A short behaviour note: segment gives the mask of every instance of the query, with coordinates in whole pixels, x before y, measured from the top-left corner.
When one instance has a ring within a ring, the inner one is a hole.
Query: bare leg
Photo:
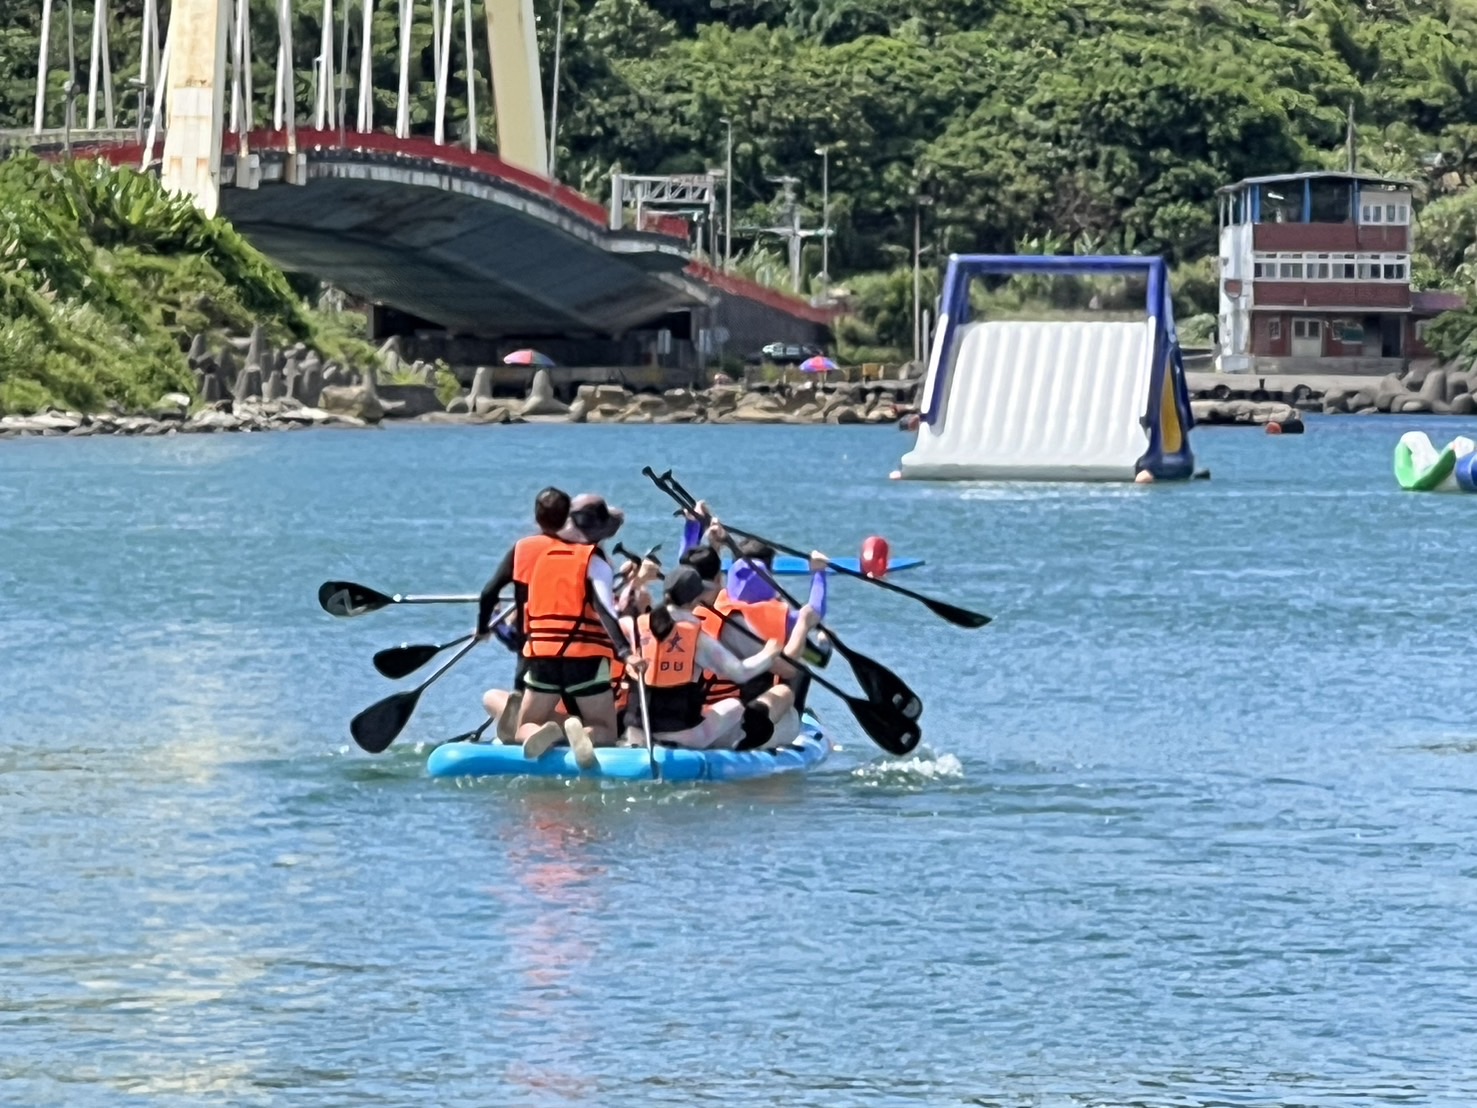
[[[653,733],[653,740],[669,745],[693,749],[721,749],[732,745],[731,739],[736,736],[742,723],[743,705],[737,698],[718,702],[707,710],[702,721],[694,727],[680,731]],[[644,737],[638,729],[628,729],[628,737],[634,733],[637,746],[644,744]]]
[[[778,720],[774,721],[774,734],[764,745],[763,749],[771,749],[780,747],[790,744],[799,736],[801,729],[800,717],[795,711],[789,710]]]
[[[578,713],[578,717],[588,732],[594,746],[615,746],[618,738],[616,712],[613,692],[606,691],[592,697],[577,697],[575,703]]]
[[[524,742],[543,724],[555,721],[560,705],[560,694],[529,690],[525,691],[520,707],[515,736],[518,742]]]

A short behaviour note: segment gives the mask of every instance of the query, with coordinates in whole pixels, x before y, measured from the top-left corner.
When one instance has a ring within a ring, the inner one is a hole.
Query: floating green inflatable
[[[1438,451],[1425,432],[1413,431],[1403,435],[1397,444],[1394,456],[1394,472],[1401,489],[1413,491],[1460,491],[1455,474],[1459,460],[1473,453],[1475,444],[1469,438],[1459,437]]]

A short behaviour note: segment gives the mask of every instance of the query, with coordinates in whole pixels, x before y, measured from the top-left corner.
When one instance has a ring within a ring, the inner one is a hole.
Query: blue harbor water
[[[1118,1106],[1470,1104],[1477,1100],[1477,594],[1471,584],[1477,498],[1401,494],[1389,471],[1394,440],[1407,428],[1476,434],[1472,420],[1314,419],[1302,438],[1219,428],[1195,433],[1211,481],[1160,487],[917,485],[886,480],[908,438],[884,428],[598,427],[430,428],[157,439],[26,440],[0,444],[0,1100],[17,1105],[859,1105]],[[994,614],[990,628],[960,632],[908,601],[850,581],[833,589],[834,621],[853,646],[893,665],[925,698],[925,746],[908,761],[886,760],[823,692],[814,701],[844,749],[812,777],[713,787],[433,781],[424,776],[424,745],[476,724],[480,688],[509,680],[510,656],[488,646],[431,688],[402,740],[378,758],[351,745],[347,719],[391,689],[368,665],[376,648],[461,635],[473,620],[467,607],[393,608],[352,621],[330,619],[314,603],[320,581],[344,577],[392,592],[476,591],[525,520],[540,485],[600,490],[628,510],[627,543],[678,542],[669,504],[638,475],[644,463],[671,468],[738,525],[848,555],[872,532],[928,563],[899,581]]]

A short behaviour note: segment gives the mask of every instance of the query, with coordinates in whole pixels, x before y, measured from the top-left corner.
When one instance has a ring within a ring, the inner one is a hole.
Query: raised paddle
[[[403,644],[377,652],[373,657],[373,665],[380,674],[391,679],[400,679],[408,676],[443,651],[462,644],[474,637],[471,633],[443,644]],[[489,624],[489,631],[505,621],[514,609],[510,606],[499,613]]]
[[[833,572],[860,580],[919,601],[937,615],[954,625],[966,628],[980,628],[991,622],[990,616],[934,599],[884,579],[860,572],[832,562],[829,567]],[[734,534],[769,546],[779,552],[803,558],[808,557],[808,553],[736,527],[729,527],[726,523],[722,525]]]
[[[990,616],[934,599],[895,583],[832,562],[829,567],[833,572],[860,580],[919,601],[940,617],[957,626],[968,628],[982,627],[991,622]],[[767,545],[780,552],[801,558],[808,558],[808,552],[755,534],[736,527],[729,527],[725,522],[724,527],[736,535]],[[664,477],[685,497],[693,499],[669,471]]]
[[[911,754],[921,740],[921,730],[916,720],[905,717],[890,706],[852,696],[810,668],[795,660],[786,658],[788,663],[844,702],[862,729],[874,743],[886,752],[900,757]],[[757,643],[763,643],[763,639],[743,623],[709,606],[725,624]]]
[[[474,639],[465,644],[455,655],[435,671],[420,685],[414,689],[393,694],[377,702],[354,717],[350,724],[351,735],[360,747],[370,753],[380,753],[393,743],[408,722],[425,690],[478,645],[478,641]]]
[[[836,632],[822,623],[817,626],[828,635],[836,651],[847,660],[859,685],[870,701],[890,706],[895,711],[909,719],[918,719],[923,709],[922,701],[901,678],[877,661],[848,647]],[[689,510],[695,509],[696,501],[669,473],[658,475],[648,465],[642,472],[680,505]],[[761,564],[751,563],[770,586],[793,607],[798,609],[800,605]],[[741,557],[736,543],[728,536],[726,543],[736,558]]]
[[[326,581],[319,587],[318,596],[319,604],[328,614],[343,618],[355,617],[375,611],[392,604],[475,603],[480,599],[478,595],[389,595],[356,583],[341,581]]]

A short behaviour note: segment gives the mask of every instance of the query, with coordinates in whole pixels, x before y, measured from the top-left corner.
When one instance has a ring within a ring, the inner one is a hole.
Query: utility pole
[[[932,198],[918,192],[914,194],[915,208],[913,235],[913,361],[919,361],[925,355],[926,331],[923,322],[921,287],[921,213],[924,207],[930,206],[933,202]]]
[[[730,268],[732,260],[731,247],[732,214],[733,166],[732,161],[733,139],[732,120],[726,117],[720,120],[726,127],[725,195],[724,241],[723,268],[726,273]]]
[[[767,227],[750,227],[742,229],[750,232],[773,235],[786,240],[792,290],[796,294],[800,294],[801,274],[801,250],[805,239],[821,234],[820,230],[802,228],[800,208],[795,198],[795,185],[799,183],[799,178],[784,176],[767,179],[783,186],[782,201],[784,213],[778,225]]]
[[[913,361],[918,362],[921,357],[921,263],[921,198],[915,194],[915,210],[913,242],[913,303],[912,307]]]

